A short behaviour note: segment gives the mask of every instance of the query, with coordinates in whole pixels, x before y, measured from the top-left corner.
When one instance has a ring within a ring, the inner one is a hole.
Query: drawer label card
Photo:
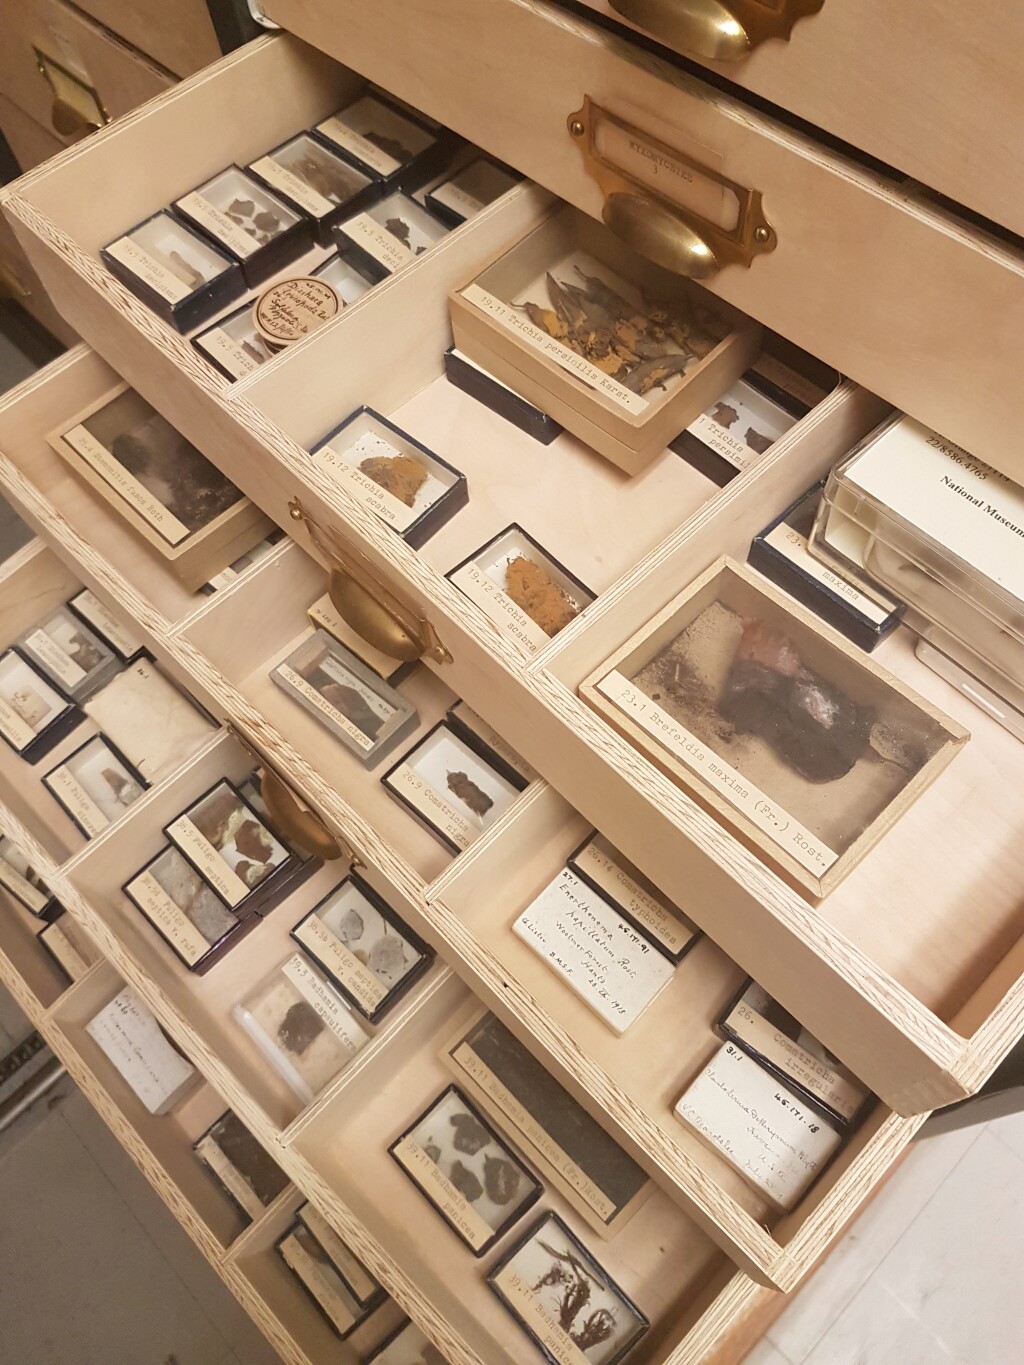
[[[841,1135],[792,1092],[730,1042],[718,1051],[675,1106],[675,1115],[687,1126],[695,1130],[737,1170],[779,1208],[791,1209],[841,1144]]]
[[[895,608],[895,602],[888,608],[883,607],[825,564],[809,554],[807,538],[784,522],[772,529],[764,539],[771,546],[798,568],[832,591],[870,621],[877,625],[883,624]]]
[[[387,988],[315,914],[310,914],[294,929],[293,936],[300,941],[331,975],[340,981],[370,1015],[377,1009],[387,994]]]
[[[275,189],[299,205],[314,218],[322,218],[338,207],[330,199],[316,191],[308,182],[270,156],[264,156],[252,164],[251,169]]]
[[[256,238],[232,220],[230,216],[201,194],[194,191],[176,202],[178,207],[218,241],[227,247],[240,258],[246,259],[260,248]]]
[[[573,859],[576,869],[624,910],[671,956],[678,958],[695,937],[696,931],[679,917],[670,904],[659,899],[652,889],[638,881],[632,868],[602,836],[596,834]]]
[[[475,283],[462,290],[461,297],[480,310],[527,346],[553,361],[617,406],[635,415],[643,415],[649,407],[649,400],[631,391],[563,343],[535,326],[524,313],[514,309]]]
[[[674,965],[571,870],[565,869],[542,891],[513,924],[513,932],[538,953],[571,988],[615,1033],[622,1035],[673,977]]]
[[[223,329],[217,328],[195,339],[195,343],[202,352],[222,365],[234,379],[238,379],[258,369],[262,362],[246,351],[243,346],[230,337]]]
[[[266,1210],[252,1187],[212,1138],[208,1134],[197,1144],[195,1151],[212,1169],[237,1202],[252,1219],[258,1219]]]
[[[35,738],[36,734],[30,725],[21,718],[17,713],[4,699],[0,698],[0,731],[18,751],[24,750]]]
[[[470,561],[451,574],[451,581],[481,608],[502,634],[512,639],[532,655],[549,643],[549,638],[537,623],[503,591],[494,582],[476,562]]]
[[[291,984],[324,1021],[350,1054],[358,1052],[368,1040],[369,1036],[337,995],[313,970],[297,952],[283,964],[281,970]]]
[[[394,272],[415,259],[415,252],[366,213],[357,215],[343,224],[341,232],[390,272]]]
[[[139,652],[143,647],[143,641],[132,633],[129,628],[116,618],[93,592],[85,590],[73,599],[70,604],[74,610],[90,624],[115,650],[124,659],[128,659]]]
[[[57,768],[47,776],[47,783],[74,819],[89,837],[94,837],[104,830],[111,822],[76,779],[66,765]]]
[[[474,1250],[479,1250],[494,1238],[494,1231],[448,1178],[436,1163],[410,1136],[406,1136],[394,1147],[394,1153],[399,1162],[422,1187],[445,1216],[465,1237]]]
[[[684,155],[676,156],[664,148],[655,146],[641,135],[592,107],[592,116],[596,116],[594,127],[594,145],[599,156],[634,180],[658,193],[671,202],[692,211],[727,231],[735,230],[739,214],[739,203],[735,195],[711,175],[703,173],[700,168],[689,164]],[[710,171],[721,171],[725,161],[722,156],[709,148],[695,144],[692,149],[694,159],[707,164]]]
[[[766,795],[617,671],[612,671],[597,684],[598,689],[665,749],[689,768],[805,868],[820,876],[838,860],[838,854]]]
[[[87,671],[79,666],[43,629],[35,629],[26,638],[26,644],[39,658],[50,672],[67,688],[74,688],[87,678]]]
[[[129,237],[124,237],[108,245],[105,253],[123,265],[162,298],[174,305],[189,297],[194,290]]]
[[[357,160],[382,176],[390,176],[401,168],[401,162],[349,126],[338,116],[333,116],[317,126],[317,130]]]
[[[462,850],[468,848],[478,833],[470,821],[464,818],[407,763],[403,763],[388,780],[394,790],[432,825],[438,828]]]
[[[339,479],[355,499],[367,507],[388,524],[400,532],[406,530],[420,514],[418,510],[407,505],[379,485],[350,460],[335,451],[328,445],[313,453],[313,462]]]
[[[229,865],[214,846],[188,817],[184,815],[177,818],[167,829],[167,834],[196,867],[204,878],[222,897],[232,907],[239,905],[250,893],[250,887]]]
[[[131,893],[142,911],[176,948],[190,966],[200,961],[210,949],[211,945],[160,885],[149,871],[142,873],[130,883]]]
[[[81,424],[64,433],[63,440],[85,460],[89,466],[109,484],[171,545],[178,545],[191,534],[188,528],[165,507],[115,458],[111,452]]]
[[[363,732],[345,715],[328,701],[325,696],[288,664],[284,662],[279,669],[279,675],[317,711],[330,721],[332,725],[342,730],[354,744],[364,752],[369,753],[374,746],[375,740]],[[348,687],[352,687],[352,680],[346,675]]]

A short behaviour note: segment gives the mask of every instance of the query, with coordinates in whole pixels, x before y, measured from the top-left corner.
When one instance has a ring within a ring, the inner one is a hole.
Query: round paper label
[[[314,277],[299,277],[274,284],[260,295],[254,306],[253,317],[256,330],[271,347],[278,349],[300,340],[333,319],[344,305],[338,293],[324,280]]]

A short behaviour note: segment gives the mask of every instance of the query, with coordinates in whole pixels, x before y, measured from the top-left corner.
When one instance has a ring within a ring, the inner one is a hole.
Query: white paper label
[[[43,629],[36,629],[26,636],[26,645],[42,662],[54,677],[60,681],[66,689],[72,689],[85,680],[87,674]]]
[[[5,700],[0,699],[0,731],[12,744],[19,751],[24,749],[36,738],[36,733],[13,709]]]
[[[474,561],[470,561],[451,575],[451,581],[479,606],[502,634],[520,644],[531,656],[549,642],[549,638],[537,623],[504,592],[493,581]]]
[[[670,906],[660,900],[628,872],[609,845],[603,845],[595,837],[575,856],[575,864],[595,885],[626,911],[673,956],[678,956],[695,936],[695,930],[683,922]]]
[[[41,914],[46,908],[50,901],[49,895],[34,886],[11,866],[5,859],[0,858],[0,884],[36,914]]]
[[[598,689],[675,757],[681,761],[804,867],[820,877],[836,862],[838,855],[723,759],[620,674],[614,670],[598,683]]]
[[[188,529],[115,459],[111,452],[92,436],[86,428],[80,425],[65,433],[63,439],[170,544],[177,545],[191,534]]]
[[[678,1102],[674,1113],[685,1123],[696,1130],[732,1164],[754,1187],[783,1209],[791,1209],[841,1143],[840,1135],[791,1092],[733,1044],[726,1044],[713,1058]]]
[[[374,975],[314,913],[301,922],[293,932],[293,936],[302,943],[330,974],[341,983],[368,1013],[373,1014],[387,995],[387,988]]]
[[[198,192],[192,192],[177,202],[180,209],[239,257],[246,259],[260,247],[258,241],[242,227],[235,223],[228,214],[218,208]]]
[[[321,714],[344,733],[359,749],[368,754],[374,746],[375,740],[363,732],[346,716],[329,702],[319,691],[288,664],[284,662],[279,668],[279,676],[291,686]]]
[[[203,352],[220,363],[233,379],[238,379],[258,369],[262,362],[249,353],[237,342],[221,329],[217,328],[206,333],[200,338],[196,338],[196,343]]]
[[[419,514],[414,508],[408,506],[379,485],[355,464],[334,451],[330,446],[326,446],[313,453],[312,458],[316,464],[336,477],[359,502],[366,506],[383,520],[400,532],[408,528]]]
[[[429,823],[438,828],[462,850],[468,848],[480,831],[459,813],[444,797],[422,779],[408,763],[401,765],[388,780],[393,790],[427,819]]]
[[[327,1025],[349,1053],[354,1055],[368,1040],[368,1035],[333,990],[322,981],[299,954],[295,954],[284,963],[281,970],[294,987]]]
[[[260,1217],[264,1211],[264,1207],[253,1188],[210,1136],[206,1136],[197,1144],[196,1151],[217,1175],[225,1187],[249,1216],[254,1219]]]
[[[702,413],[688,426],[687,431],[696,437],[706,446],[722,457],[737,470],[744,470],[753,462],[763,457],[764,452],[756,451],[728,432],[720,423],[715,421],[707,413]]]
[[[107,254],[123,265],[160,296],[172,304],[177,304],[190,295],[194,290],[153,257],[128,236],[111,243],[106,249]]]
[[[948,440],[905,416],[852,462],[845,480],[875,498],[940,545],[1024,603],[1024,489]]]
[[[265,156],[252,164],[252,169],[274,188],[300,206],[314,218],[324,217],[337,207],[331,200],[318,192],[305,180],[270,156]]]
[[[89,969],[89,964],[60,923],[55,922],[49,925],[40,933],[40,937],[73,981],[79,980]]]
[[[644,415],[649,405],[647,398],[633,392],[603,372],[572,349],[535,326],[524,312],[517,311],[476,284],[471,284],[462,290],[462,297],[490,317],[532,349],[552,360],[621,408],[635,415]]]
[[[187,816],[183,815],[174,821],[167,829],[168,835],[197,867],[202,875],[224,898],[233,907],[241,903],[250,893],[250,887],[235,872],[217,850]]]
[[[180,1092],[195,1076],[195,1070],[167,1041],[154,1017],[130,987],[126,988],[87,1025],[86,1030],[150,1113],[157,1114],[168,1108]]]
[[[465,219],[471,218],[485,207],[485,203],[452,180],[430,191],[431,198],[437,203],[453,211]]]
[[[48,775],[47,784],[72,816],[90,838],[96,836],[111,823],[108,818],[92,799],[66,766],[61,766]]]
[[[877,625],[884,623],[895,607],[895,602],[888,610],[882,607],[825,564],[813,557],[808,550],[806,537],[783,522],[772,529],[763,539],[803,572],[809,575],[839,596],[860,614]]]
[[[135,635],[111,613],[100,599],[89,590],[85,590],[73,599],[71,604],[80,615],[100,634],[104,637],[123,658],[129,658],[143,648],[143,641]]]
[[[406,1136],[395,1147],[395,1156],[425,1190],[430,1198],[476,1251],[482,1248],[494,1237],[494,1231],[424,1150],[418,1146],[411,1136]]]
[[[147,870],[134,879],[130,885],[131,894],[147,917],[181,953],[183,957],[190,966],[201,960],[209,950],[211,945],[165,891],[153,875]]]
[[[673,964],[569,869],[563,869],[514,922],[513,931],[533,948],[617,1034],[622,1034],[640,1015],[673,976]]]
[[[655,147],[647,140],[609,118],[598,118],[595,130],[596,150],[601,157],[674,203],[690,210],[728,230],[735,227],[738,211],[737,198],[720,183],[679,157]],[[722,155],[704,146],[699,148],[699,159],[704,163],[721,168],[724,163]]]
[[[383,176],[389,176],[401,168],[402,163],[343,122],[339,116],[333,116],[317,126],[320,132],[360,162]]]
[[[303,1281],[340,1333],[346,1333],[357,1320],[351,1304],[345,1301],[323,1266],[309,1254],[296,1237],[292,1235],[282,1245],[282,1254],[288,1264]]]
[[[346,221],[340,230],[390,272],[394,272],[415,259],[415,253],[384,227],[364,212]]]

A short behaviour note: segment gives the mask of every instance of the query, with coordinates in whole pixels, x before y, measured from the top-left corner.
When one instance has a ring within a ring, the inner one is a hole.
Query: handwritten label
[[[88,677],[86,670],[82,668],[42,629],[35,629],[25,637],[27,647],[35,654],[50,673],[68,689],[73,689]]]
[[[25,749],[36,737],[36,731],[18,715],[16,711],[4,700],[0,697],[0,731],[18,751]]]
[[[143,641],[132,633],[127,627],[112,614],[101,600],[91,590],[85,590],[72,599],[70,604],[78,614],[86,620],[115,650],[124,660],[129,659],[143,648]]]
[[[173,305],[182,301],[193,292],[193,288],[186,284],[130,237],[124,237],[108,245],[106,253],[125,267],[162,298]]]
[[[831,590],[863,616],[877,625],[884,623],[897,605],[894,601],[888,608],[881,606],[824,563],[813,557],[809,552],[807,538],[784,522],[776,526],[763,539],[803,572]]]
[[[574,858],[577,869],[599,889],[634,918],[651,936],[673,956],[679,956],[696,935],[696,929],[681,920],[670,903],[660,900],[651,888],[642,884],[635,869],[601,835],[595,835]]]
[[[199,192],[192,192],[177,202],[177,207],[240,258],[246,259],[260,248],[257,239]]]
[[[493,1280],[526,1323],[542,1349],[561,1365],[592,1365],[590,1360],[545,1308],[538,1298],[531,1283],[516,1269],[514,1261],[498,1272]]]
[[[196,1071],[172,1046],[164,1036],[157,1021],[131,987],[126,987],[86,1025],[86,1030],[150,1113],[161,1114],[172,1106],[182,1090],[194,1080]]]
[[[188,528],[154,497],[84,426],[80,425],[64,433],[63,440],[76,452],[171,545],[178,545],[191,534]]]
[[[420,515],[418,511],[402,502],[387,490],[379,485],[354,463],[328,445],[312,453],[312,458],[318,466],[331,472],[359,502],[366,506],[388,524],[403,532]]]
[[[608,1222],[618,1210],[615,1204],[548,1133],[544,1127],[477,1054],[469,1042],[463,1041],[452,1054],[453,1060],[475,1084],[505,1120],[514,1126],[522,1137],[604,1222]]]
[[[694,772],[804,867],[816,875],[822,875],[836,862],[838,855],[819,838],[770,799],[758,788],[677,721],[666,713],[616,670],[598,682],[598,689],[673,755]]]
[[[513,932],[544,958],[572,989],[615,1033],[622,1035],[673,977],[674,965],[573,872],[566,868],[542,891],[513,924]]]
[[[340,231],[365,251],[389,272],[394,272],[415,259],[415,252],[403,243],[384,227],[375,221],[369,214],[363,213],[348,220],[341,226]]]
[[[274,188],[300,206],[314,218],[323,218],[337,206],[329,199],[315,190],[306,180],[270,156],[264,156],[252,164],[251,169]]]
[[[531,656],[549,642],[549,637],[484,571],[476,562],[471,561],[451,574],[451,580],[473,601],[479,606],[503,635],[517,643]]]
[[[649,401],[619,383],[569,347],[536,327],[525,314],[514,309],[476,284],[471,284],[462,291],[461,297],[487,315],[533,350],[551,360],[619,407],[635,415],[643,415],[649,407]]]
[[[253,1219],[260,1217],[264,1211],[264,1207],[254,1189],[224,1153],[211,1136],[207,1135],[196,1146],[196,1152],[211,1168],[244,1211]]]
[[[461,816],[445,798],[416,773],[409,763],[403,763],[388,779],[388,784],[433,825],[437,827],[461,850],[467,849],[480,832],[469,820]]]
[[[168,827],[167,834],[182,852],[186,853],[204,877],[232,907],[239,905],[250,893],[251,888],[229,865],[221,854],[190,819],[187,815],[182,815]]]
[[[294,937],[306,947],[318,962],[350,992],[367,1012],[372,1014],[387,996],[387,989],[316,914],[311,914],[293,930]]]
[[[166,892],[150,871],[145,871],[133,880],[128,889],[141,910],[182,955],[189,965],[193,965],[199,961],[209,952],[211,945],[181,909]]]
[[[841,1143],[840,1135],[792,1093],[731,1043],[720,1049],[677,1103],[675,1116],[696,1131],[765,1196],[782,1209],[791,1209]]]
[[[46,783],[58,798],[72,817],[85,832],[88,837],[94,837],[104,830],[111,822],[74,776],[65,764],[47,775]]]
[[[474,1250],[479,1250],[493,1239],[494,1231],[445,1175],[435,1161],[408,1135],[395,1146],[394,1153],[400,1163],[426,1192],[428,1196],[465,1238]]]
[[[337,315],[344,305],[337,292],[325,280],[311,276],[299,276],[273,284],[258,297],[253,314],[254,326],[261,336],[273,346],[280,348],[300,340],[323,326]]]
[[[316,710],[347,736],[355,746],[365,753],[369,753],[373,749],[375,740],[359,729],[350,719],[334,706],[311,684],[286,662],[279,666],[278,674]]]
[[[353,1055],[361,1049],[369,1039],[368,1035],[339,997],[304,960],[300,954],[295,954],[283,964],[281,970],[292,985],[327,1025],[349,1055]]]

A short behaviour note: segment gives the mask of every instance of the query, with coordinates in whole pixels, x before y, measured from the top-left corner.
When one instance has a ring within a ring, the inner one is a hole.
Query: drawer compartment
[[[709,281],[714,292],[1019,481],[1024,477],[1019,452],[1003,438],[1018,416],[1012,341],[1024,324],[1024,263],[1019,252],[915,201],[901,184],[829,150],[612,35],[539,0],[437,0],[423,24],[410,26],[400,0],[364,9],[353,1],[270,0],[269,17],[468,137],[584,211],[600,218],[606,202],[567,126],[587,98],[634,128],[762,199],[765,219],[778,244],[746,269],[729,265]],[[810,35],[829,9],[847,8],[827,0],[825,9],[796,29]],[[709,183],[706,174],[695,179],[705,206]],[[939,99],[947,82],[933,86]]]
[[[119,0],[85,0],[78,7],[108,29],[179,77],[187,76],[219,58],[221,51],[206,0],[177,0],[172,8],[157,0],[134,0],[128,5]]]

